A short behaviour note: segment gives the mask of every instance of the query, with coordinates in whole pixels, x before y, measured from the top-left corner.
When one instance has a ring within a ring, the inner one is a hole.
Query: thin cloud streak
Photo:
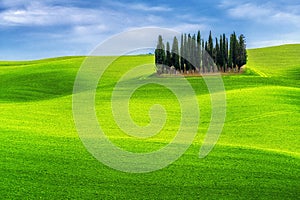
[[[155,5],[155,6],[143,3],[126,3],[115,1],[110,1],[108,4],[113,7],[117,7],[128,10],[133,10],[141,12],[141,11],[152,12],[168,12],[173,11],[173,8],[169,6],[161,5]]]

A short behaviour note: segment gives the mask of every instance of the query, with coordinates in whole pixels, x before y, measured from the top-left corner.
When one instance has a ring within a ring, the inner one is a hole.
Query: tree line
[[[202,39],[200,31],[198,31],[197,35],[186,34],[181,34],[180,43],[180,49],[178,40],[175,35],[172,45],[168,42],[164,43],[161,35],[158,36],[158,42],[155,51],[155,63],[157,67],[158,73],[193,73],[197,72],[201,73],[205,73],[221,71],[225,72],[234,70],[239,72],[242,66],[246,64],[247,60],[246,43],[244,35],[242,34],[237,37],[235,31],[231,34],[229,40],[224,33],[218,38],[213,39],[211,30],[207,41]]]

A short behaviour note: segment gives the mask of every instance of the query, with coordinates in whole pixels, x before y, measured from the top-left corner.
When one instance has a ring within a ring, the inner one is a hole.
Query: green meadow
[[[110,168],[95,159],[86,149],[79,138],[74,122],[72,110],[72,99],[73,85],[78,71],[85,57],[66,57],[32,61],[0,61],[0,142],[0,199],[7,199],[145,199],[298,199],[300,195],[300,84],[300,45],[286,45],[282,46],[248,50],[248,63],[243,73],[222,76],[226,92],[226,117],[224,127],[217,144],[207,157],[199,159],[199,150],[209,126],[211,115],[211,104],[208,90],[203,77],[188,77],[187,79],[195,91],[199,104],[201,116],[197,135],[188,150],[175,162],[163,169],[154,172],[137,174],[121,172]],[[154,56],[123,56],[115,60],[104,74],[97,89],[95,110],[100,124],[105,133],[116,146],[132,152],[151,152],[167,145],[174,137],[179,127],[180,109],[176,96],[169,90],[156,84],[148,84],[135,91],[130,100],[129,108],[132,119],[139,125],[146,126],[150,121],[148,113],[153,104],[161,104],[165,109],[168,117],[164,127],[157,135],[146,139],[137,139],[122,132],[114,120],[110,105],[111,94],[117,81],[129,70],[136,66],[146,64],[154,69]],[[155,75],[145,74],[145,79],[159,79]],[[109,57],[103,57],[103,66]]]

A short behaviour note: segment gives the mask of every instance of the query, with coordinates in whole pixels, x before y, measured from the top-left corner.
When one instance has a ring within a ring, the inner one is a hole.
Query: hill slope
[[[248,62],[247,66],[255,71],[259,73],[263,76],[270,77],[270,76],[275,77],[279,77],[290,78],[298,80],[300,79],[300,44],[293,44],[289,45],[286,45],[256,49],[252,49],[248,50]]]
[[[73,199],[110,198],[127,199],[131,198],[146,199],[163,198],[161,199],[188,198],[208,199],[230,198],[255,199],[259,198],[278,199],[295,199],[299,198],[300,162],[299,152],[300,114],[300,91],[296,76],[287,80],[289,73],[300,68],[297,51],[299,45],[292,46],[288,46],[249,50],[249,69],[257,73],[250,73],[238,76],[223,76],[227,99],[227,114],[223,132],[217,146],[205,159],[198,159],[200,146],[209,124],[210,116],[210,98],[204,80],[199,77],[191,77],[187,79],[195,90],[200,105],[201,117],[199,130],[194,142],[183,156],[165,169],[146,174],[132,174],[120,172],[109,168],[96,160],[88,153],[78,137],[72,115],[72,99],[73,81],[84,57],[73,57],[27,62],[0,62],[0,107],[1,111],[0,122],[0,183],[1,197],[6,199],[25,198]],[[123,75],[125,71],[137,65],[153,63],[153,56],[131,56],[120,58],[113,63],[112,70],[108,70],[103,80],[104,86],[98,88],[96,98],[96,111],[101,124],[113,143],[127,150],[135,152],[149,152],[164,147],[174,136],[177,130],[180,111],[177,107],[178,103],[175,97],[169,91],[155,85],[149,85],[138,90],[131,98],[135,106],[130,110],[133,119],[142,126],[149,122],[148,107],[154,103],[164,104],[169,117],[163,132],[146,140],[135,139],[122,133],[113,120],[109,98],[116,80]],[[284,56],[278,54],[282,49],[286,49]],[[271,52],[275,52],[277,56],[273,58]],[[267,76],[259,76],[260,72]]]

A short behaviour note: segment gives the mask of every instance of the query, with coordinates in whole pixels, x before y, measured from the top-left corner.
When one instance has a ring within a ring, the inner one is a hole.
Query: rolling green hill
[[[293,79],[300,80],[300,70],[299,72],[300,66],[300,44],[291,44],[287,45],[258,49],[254,49],[248,50],[249,57],[249,61],[247,65],[256,72],[261,75],[267,77],[280,77],[289,79]]]
[[[195,91],[200,105],[201,115],[199,130],[194,142],[184,155],[175,162],[162,170],[144,174],[133,174],[116,171],[102,164],[89,154],[78,137],[72,116],[72,94],[75,77],[84,57],[69,57],[23,62],[0,62],[0,108],[1,112],[0,123],[0,184],[1,198],[6,199],[40,198],[53,199],[90,199],[94,198],[141,199],[167,198],[198,199],[218,199],[222,198],[243,199],[299,199],[300,171],[300,145],[299,140],[300,126],[300,95],[299,78],[300,62],[299,57],[300,45],[286,45],[277,47],[248,50],[249,62],[244,74],[223,77],[227,99],[227,113],[223,131],[217,145],[205,159],[199,159],[199,150],[208,127],[211,113],[210,97],[202,77],[189,77],[188,79]],[[171,141],[177,131],[180,111],[177,100],[171,92],[159,86],[151,84],[137,90],[132,97],[131,117],[141,126],[149,123],[148,110],[153,103],[164,105],[169,117],[165,128],[156,136],[143,140],[132,138],[122,133],[115,123],[111,114],[109,97],[116,81],[129,69],[135,66],[154,62],[153,56],[125,56],[117,59],[109,70],[105,72],[105,77],[97,89],[96,102],[96,112],[99,120],[112,142],[124,149],[135,152],[149,152],[161,148]],[[156,80],[156,76],[146,76],[146,78]],[[102,57],[104,65],[106,57]]]

